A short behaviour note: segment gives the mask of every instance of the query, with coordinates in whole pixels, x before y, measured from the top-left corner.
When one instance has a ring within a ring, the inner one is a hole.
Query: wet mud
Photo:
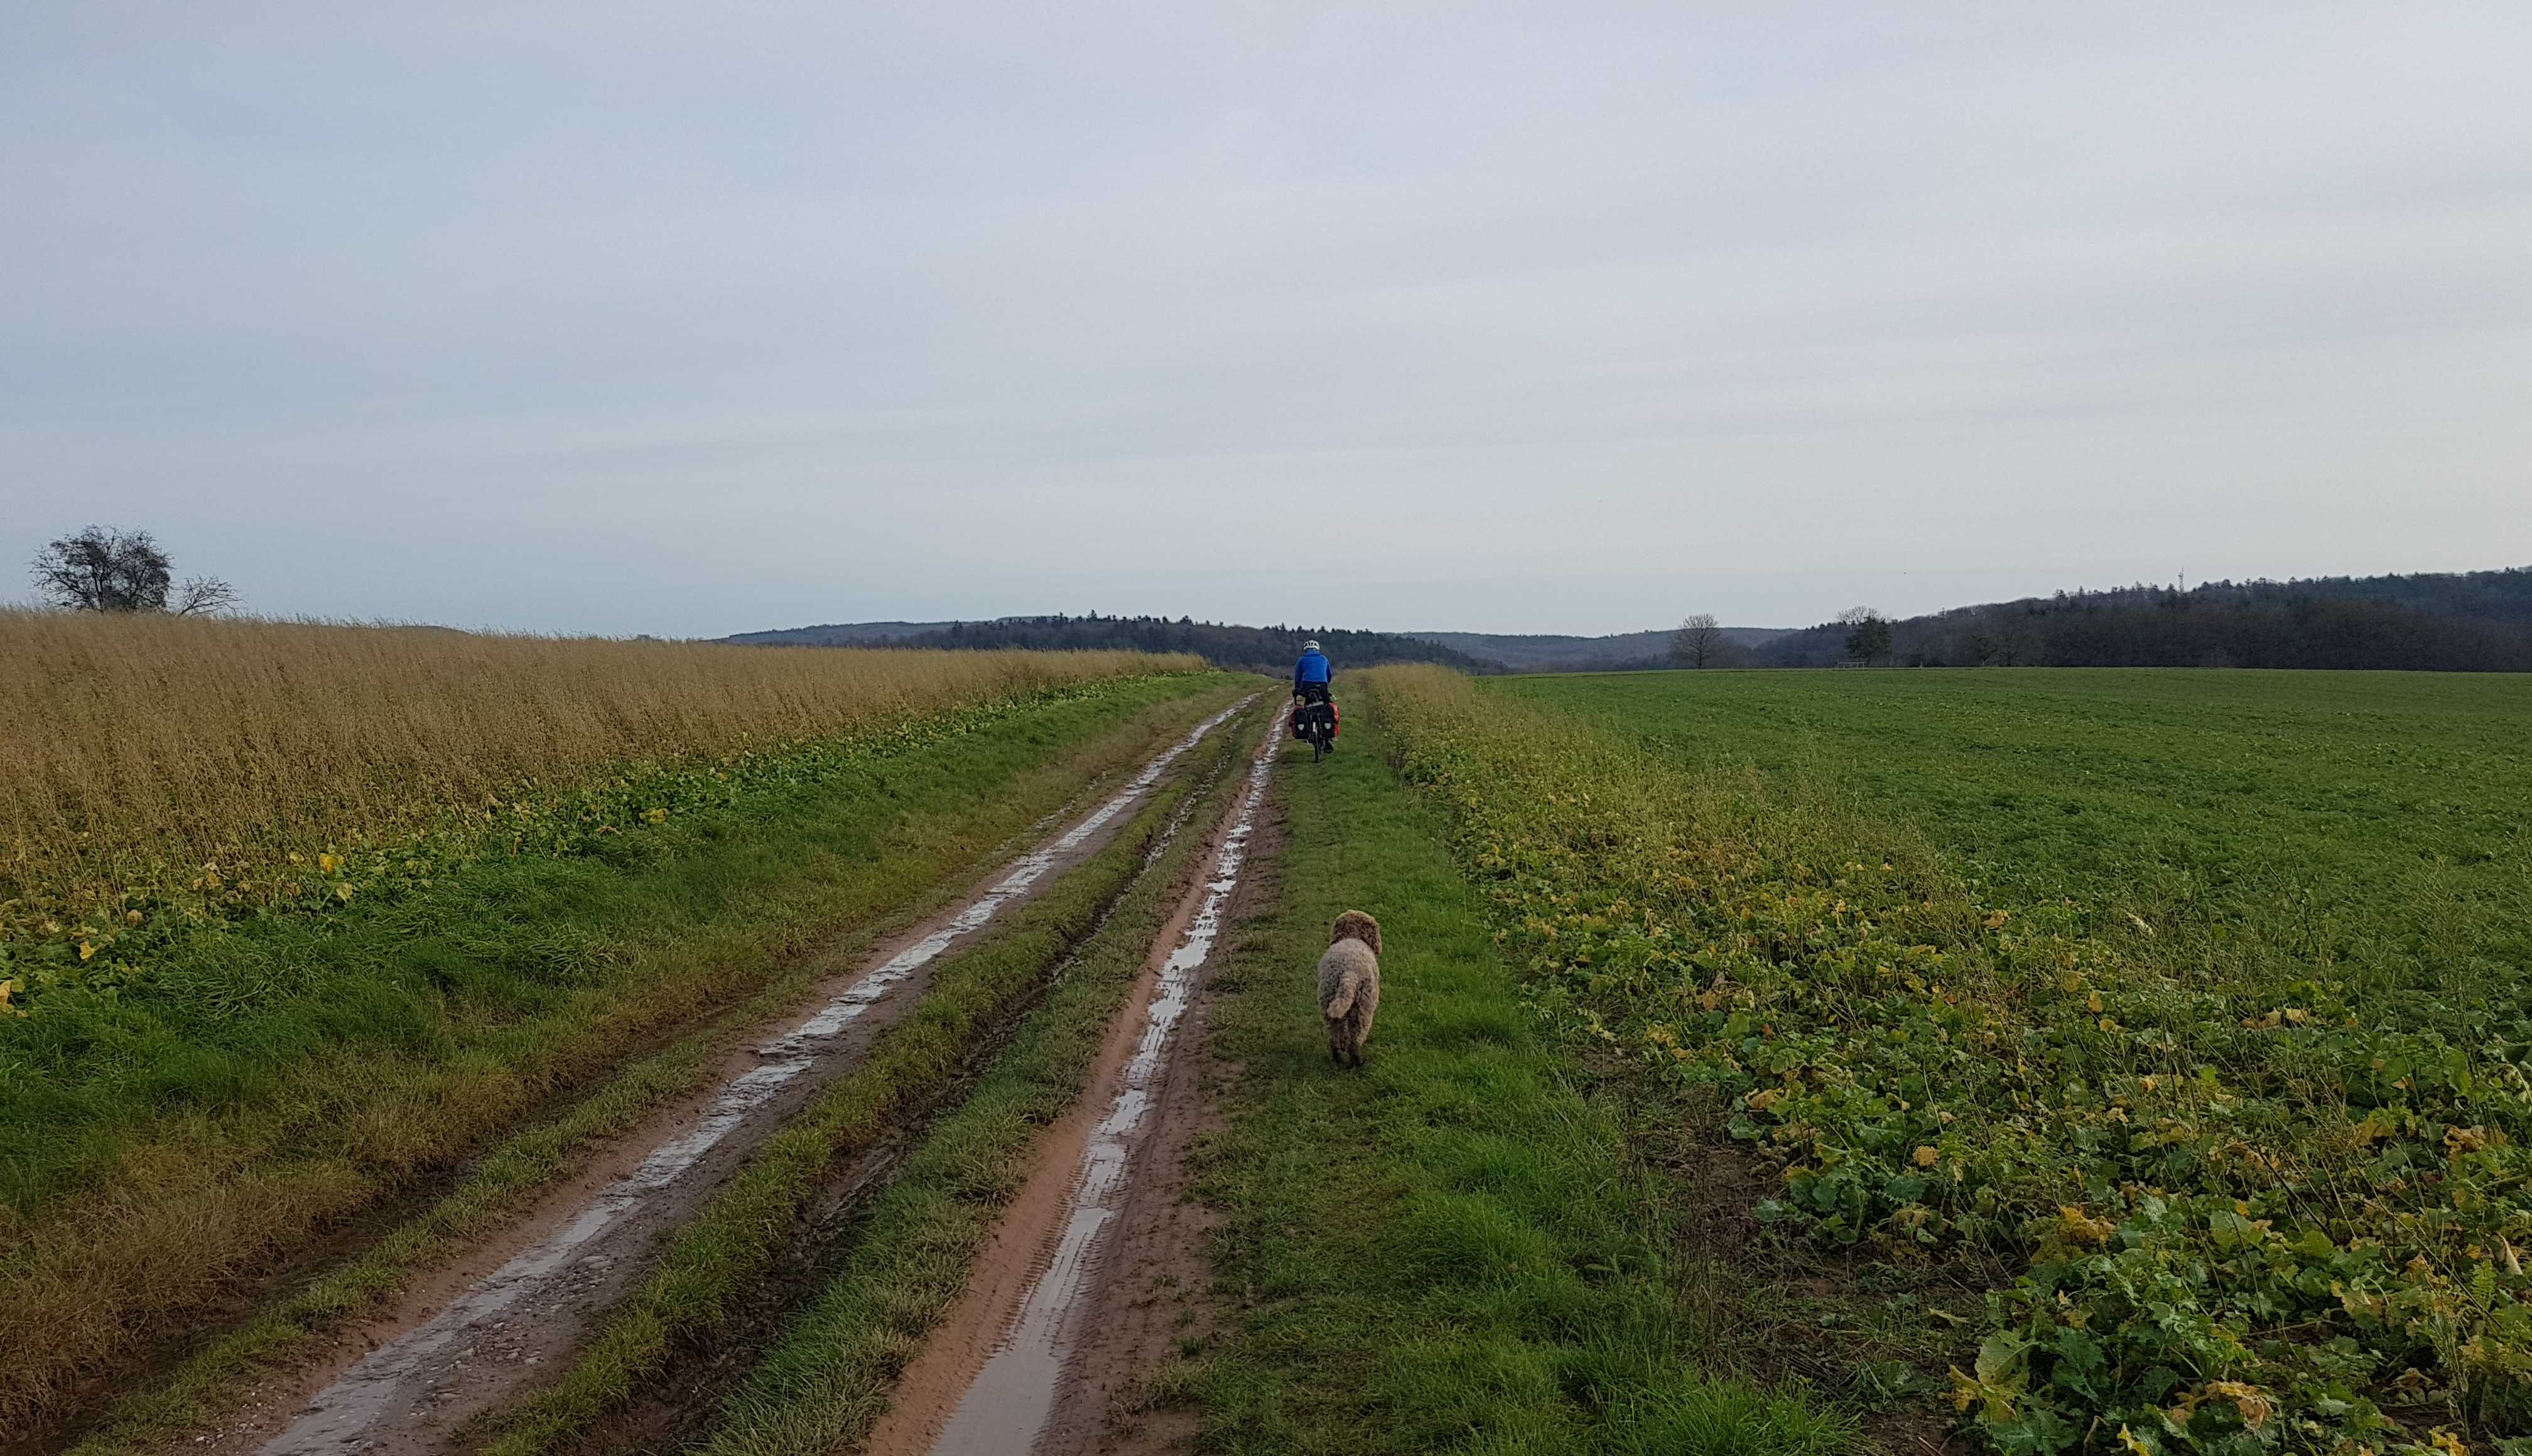
[[[1202,1058],[1180,1054],[1185,1028],[1257,845],[1262,805],[1284,740],[1280,715],[1251,764],[1245,788],[1218,837],[1210,869],[1166,926],[1136,1000],[1113,1029],[1089,1092],[1042,1143],[1036,1169],[979,1262],[966,1293],[901,1381],[897,1399],[869,1443],[878,1456],[980,1456],[1059,1449],[1102,1450],[1150,1363],[1201,1317],[1191,1302],[1207,1273],[1202,1252],[1204,1214],[1181,1200],[1184,1148],[1211,1109]],[[1119,1313],[1120,1322],[1091,1321],[1102,1309]],[[1121,1224],[1133,1224],[1136,1238],[1120,1239]]]

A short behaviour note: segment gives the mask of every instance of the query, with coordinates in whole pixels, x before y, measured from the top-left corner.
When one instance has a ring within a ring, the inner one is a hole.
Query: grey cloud
[[[20,204],[0,252],[0,555],[92,518],[147,526],[267,608],[587,630],[708,633],[808,620],[1090,608],[1503,630],[1624,630],[1708,607],[1745,622],[1801,622],[1867,598],[1894,608],[2144,576],[2457,568],[2532,560],[2524,460],[2532,459],[2532,129],[2519,102],[2532,18],[2503,6],[1319,8],[533,7],[117,9],[21,5],[0,21],[0,190]]]

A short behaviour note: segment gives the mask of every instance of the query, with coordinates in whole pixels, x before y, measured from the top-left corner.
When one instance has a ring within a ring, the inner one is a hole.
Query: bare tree
[[[1710,613],[1698,613],[1687,617],[1670,642],[1670,657],[1675,665],[1702,669],[1719,659],[1726,644],[1717,617]]]
[[[231,609],[237,605],[240,596],[233,586],[221,579],[204,576],[187,578],[178,590],[172,609],[178,615],[201,614],[210,615]]]
[[[1860,663],[1868,663],[1889,655],[1893,644],[1892,625],[1876,609],[1867,606],[1858,606],[1840,613],[1835,622],[1848,627],[1844,647],[1848,656]]]
[[[38,595],[53,605],[82,611],[211,613],[236,605],[236,589],[218,578],[190,577],[180,588],[173,587],[172,562],[148,532],[90,526],[47,543],[31,563]]]

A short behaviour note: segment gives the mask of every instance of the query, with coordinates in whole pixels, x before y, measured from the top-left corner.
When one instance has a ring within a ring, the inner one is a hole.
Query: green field
[[[1410,670],[1379,675],[1377,699],[1404,745],[1403,770],[1436,799],[1461,867],[1493,892],[1494,918],[1537,1006],[1636,1080],[1677,1095],[1683,1119],[1753,1173],[1752,1212],[1785,1248],[1829,1255],[1854,1291],[1901,1290],[1870,1318],[1903,1322],[1919,1282],[1977,1288],[1947,1379],[1953,1406],[1999,1450],[2349,1450],[2510,1440],[2532,1429],[2532,1293],[2519,1254],[2532,1237],[2532,863],[2521,820],[2532,800],[2532,682],[2517,678],[2147,672],[1676,673],[1511,680],[1479,686]]]
[[[1982,896],[2003,906],[2074,899],[2095,925],[2114,925],[2134,912],[2162,933],[2199,936],[2229,977],[2301,979],[2311,969],[2366,980],[2387,993],[2435,986],[2442,1001],[2476,1015],[2508,1005],[2532,955],[2532,677],[2375,673],[2217,673],[2177,670],[1613,674],[1510,680],[1504,689],[1605,724],[1694,772],[1739,763],[1822,780],[1924,834]]]

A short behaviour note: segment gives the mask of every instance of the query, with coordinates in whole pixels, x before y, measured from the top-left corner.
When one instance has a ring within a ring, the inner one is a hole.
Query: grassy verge
[[[1289,819],[1275,913],[1246,926],[1218,980],[1212,1045],[1243,1068],[1230,1098],[1230,1122],[1203,1155],[1202,1190],[1227,1215],[1217,1244],[1218,1293],[1234,1305],[1218,1347],[1162,1371],[1155,1395],[1201,1411],[1203,1450],[1264,1453],[1505,1452],[1823,1453],[1849,1445],[1848,1425],[1791,1392],[1770,1392],[1700,1372],[1695,1325],[1629,1194],[1624,1147],[1606,1118],[1579,1094],[1498,956],[1484,906],[1437,843],[1438,824],[1382,762],[1389,741],[1376,717],[1350,713],[1345,751],[1323,764],[1292,763],[1281,779]],[[1348,908],[1372,912],[1384,924],[1383,997],[1367,1070],[1350,1074],[1329,1065],[1311,979],[1329,922]]]
[[[862,1438],[886,1408],[891,1386],[928,1331],[957,1297],[1002,1209],[1026,1176],[1036,1136],[1079,1095],[1109,1026],[1167,920],[1183,867],[1204,848],[1201,833],[1183,833],[1068,964],[1047,1001],[1030,1015],[964,1103],[936,1126],[870,1208],[849,1245],[836,1253],[827,1286],[723,1406],[702,1450],[716,1456],[812,1456]],[[1192,812],[1191,828],[1210,824],[1241,783],[1236,773]],[[1243,754],[1258,741],[1254,724],[1235,741]]]
[[[15,1426],[59,1417],[148,1344],[332,1222],[433,1176],[538,1107],[709,1011],[761,992],[777,1001],[908,918],[1093,777],[1125,768],[1230,690],[1217,679],[1136,683],[1020,709],[939,742],[880,753],[668,826],[614,859],[489,861],[391,904],[201,944],[202,960],[152,984],[191,984],[199,994],[19,1021],[0,1068],[0,1157],[16,1197],[0,1207],[1,1414]],[[516,1148],[515,1178],[473,1182],[482,1210],[451,1204],[437,1233],[411,1226],[413,1259],[550,1175],[564,1153],[676,1090],[708,1051],[654,1062],[592,1106]],[[320,1304],[412,1261],[391,1252],[370,1273],[311,1291]],[[325,1316],[313,1306],[264,1331],[275,1336]]]
[[[1580,1041],[1671,1090],[1766,1175],[1750,1197],[1785,1247],[1807,1242],[1881,1269],[1970,1260],[2007,1270],[1977,1315],[1978,1350],[1951,1376],[1955,1406],[2006,1453],[2120,1448],[2142,1453],[2507,1449],[2532,1426],[2532,1283],[2517,1254],[2532,1237],[2532,1002],[2519,950],[2487,918],[2516,887],[2398,872],[2408,845],[2511,833],[2502,810],[2480,805],[2441,825],[2332,826],[2351,805],[2389,810],[2398,741],[2340,722],[2368,684],[2328,683],[2325,708],[2296,730],[2292,683],[2259,682],[2264,715],[2246,735],[2235,686],[2147,680],[2124,711],[2099,679],[1930,677],[1890,689],[1823,685],[1813,710],[1868,709],[1848,733],[1901,756],[1928,736],[1966,758],[2020,739],[2027,766],[2069,740],[2103,763],[2120,715],[2171,808],[2129,807],[2143,831],[2125,843],[2107,812],[2124,788],[2024,784],[2056,820],[2096,818],[2078,834],[2037,835],[2014,802],[1995,805],[2018,832],[1982,850],[2016,872],[1982,886],[1917,825],[1806,775],[1683,763],[1652,713],[1595,712],[1599,725],[1438,674],[1384,671],[1374,677],[1390,722],[1539,1005]],[[2244,875],[2174,901],[2077,902],[2068,865],[2115,866],[2168,827],[2218,840],[2227,829],[2200,809],[2246,786]],[[2269,900],[2280,858],[2259,838],[2300,818],[2326,896]],[[1670,690],[1714,710],[1733,694],[1782,707],[1790,687],[1687,683]],[[2475,781],[2508,783],[2510,742]],[[2278,790],[2332,759],[2301,800]],[[1930,734],[1913,696],[1954,723]]]

